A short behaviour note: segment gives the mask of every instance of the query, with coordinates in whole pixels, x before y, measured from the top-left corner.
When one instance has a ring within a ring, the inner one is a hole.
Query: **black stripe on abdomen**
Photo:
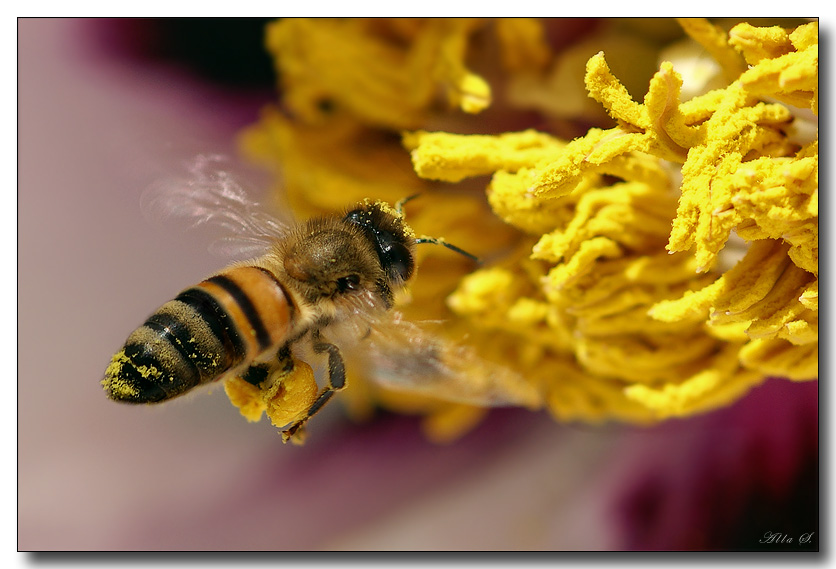
[[[126,344],[122,352],[128,363],[118,368],[118,374],[106,378],[107,380],[131,387],[128,391],[119,393],[115,398],[121,401],[132,403],[150,403],[163,401],[171,397],[169,390],[165,389],[165,384],[170,383],[172,376],[167,368],[154,351],[145,344]]]
[[[215,336],[222,344],[225,350],[231,357],[229,368],[244,360],[246,353],[246,346],[231,318],[213,296],[204,290],[197,288],[190,288],[178,295],[175,300],[183,303],[192,308],[203,320]]]
[[[219,372],[229,368],[228,355],[217,353],[213,353],[207,350],[205,342],[195,341],[198,331],[190,330],[188,324],[183,322],[177,316],[159,312],[148,318],[145,325],[159,334],[164,339],[174,346],[189,366],[194,368],[195,373],[199,374],[201,383],[210,381],[216,377]]]
[[[206,281],[216,284],[225,290],[235,301],[247,319],[255,334],[261,352],[272,346],[272,340],[262,320],[247,294],[243,291],[235,281],[223,275],[215,275]]]

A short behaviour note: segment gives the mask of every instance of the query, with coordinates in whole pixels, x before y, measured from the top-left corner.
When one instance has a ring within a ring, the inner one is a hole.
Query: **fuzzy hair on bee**
[[[343,215],[315,218],[291,227],[267,215],[226,172],[211,171],[215,158],[203,158],[192,172],[194,178],[183,183],[158,186],[144,200],[144,209],[191,220],[193,226],[209,222],[232,231],[247,247],[262,244],[262,254],[247,261],[235,263],[182,292],[153,313],[130,336],[108,365],[102,384],[109,399],[125,403],[159,403],[181,395],[198,386],[234,376],[260,390],[271,389],[299,367],[301,352],[325,359],[325,382],[283,432],[284,440],[298,439],[306,422],[346,385],[346,366],[342,351],[368,352],[362,371],[371,378],[396,389],[435,393],[444,398],[495,405],[514,404],[535,405],[539,397],[506,382],[526,384],[509,372],[482,365],[473,352],[429,334],[416,324],[404,322],[394,306],[395,293],[409,283],[415,272],[415,247],[421,243],[440,244],[456,252],[473,257],[441,239],[417,236],[404,219],[402,206],[410,197],[393,206],[369,199],[348,209]],[[486,376],[475,380],[467,376],[474,372]]]

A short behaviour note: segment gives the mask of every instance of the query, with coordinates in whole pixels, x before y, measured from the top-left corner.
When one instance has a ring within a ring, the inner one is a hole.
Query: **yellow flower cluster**
[[[484,358],[516,370],[542,394],[543,403],[557,419],[593,421],[612,419],[643,423],[708,410],[732,402],[769,375],[811,380],[817,376],[817,277],[818,271],[817,134],[805,137],[800,123],[814,122],[818,107],[817,23],[808,23],[790,31],[739,24],[727,32],[704,20],[682,20],[683,29],[719,62],[726,86],[681,101],[683,78],[670,61],[662,63],[639,104],[610,70],[603,52],[588,60],[585,81],[588,92],[617,121],[614,129],[594,129],[570,142],[531,129],[493,135],[448,133],[477,130],[468,113],[491,114],[492,88],[465,63],[480,63],[494,90],[547,76],[561,58],[549,48],[542,22],[534,20],[291,20],[270,25],[267,43],[277,62],[286,113],[268,109],[259,124],[245,131],[243,145],[247,154],[276,169],[292,207],[303,214],[331,212],[368,197],[392,201],[420,191],[425,196],[408,206],[408,220],[418,233],[441,236],[486,260],[485,267],[475,271],[468,261],[428,247],[420,250],[418,277],[402,307],[407,317],[446,320],[445,333],[474,347]],[[401,395],[374,387],[357,376],[347,393],[358,415],[373,402],[428,415],[427,429],[436,441],[453,438],[480,418],[482,409]],[[750,243],[742,259],[729,254],[730,238]],[[485,206],[480,176],[490,176]],[[480,61],[475,46],[496,57]]]

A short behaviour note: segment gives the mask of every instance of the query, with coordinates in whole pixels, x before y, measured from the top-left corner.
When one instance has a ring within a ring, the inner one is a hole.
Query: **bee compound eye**
[[[413,261],[412,254],[408,248],[397,241],[392,241],[386,249],[383,256],[384,268],[390,279],[396,282],[402,282],[408,280],[412,274],[413,268]]]

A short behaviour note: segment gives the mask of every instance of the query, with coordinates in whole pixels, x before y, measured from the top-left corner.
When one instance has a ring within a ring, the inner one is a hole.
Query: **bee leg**
[[[245,381],[256,387],[258,386],[267,379],[270,371],[270,366],[266,364],[254,364],[247,368],[245,372],[240,377]]]
[[[277,354],[279,369],[284,372],[289,372],[295,367],[290,345],[290,341],[280,348]]]
[[[322,341],[318,333],[314,337],[313,349],[317,353],[328,353],[328,382],[308,409],[304,418],[295,422],[287,429],[282,432],[283,441],[286,442],[294,437],[302,434],[297,431],[303,428],[304,424],[328,402],[334,394],[345,387],[345,365],[339,350],[335,345]]]

